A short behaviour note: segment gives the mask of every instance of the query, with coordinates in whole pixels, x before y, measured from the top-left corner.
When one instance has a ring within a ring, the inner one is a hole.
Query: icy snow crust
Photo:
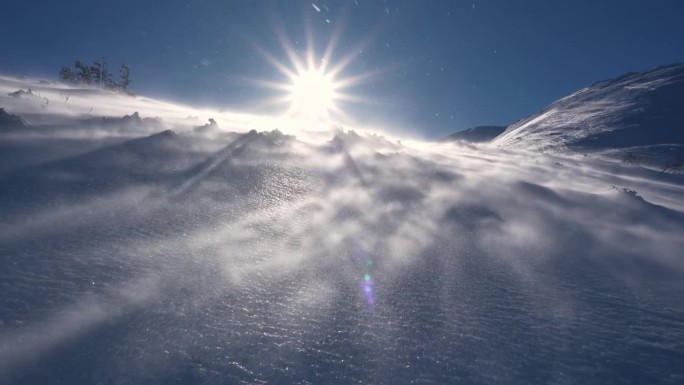
[[[396,140],[363,133],[332,131],[286,135],[278,131],[229,133],[215,126],[193,129],[169,118],[150,120],[132,114],[140,102],[131,98],[128,120],[115,118],[39,124],[17,130],[0,131],[3,166],[0,183],[0,384],[135,384],[342,383],[409,384],[479,383],[682,384],[684,373],[684,176],[591,157],[575,158],[448,144],[430,144]],[[28,104],[15,105],[6,112],[19,115]]]

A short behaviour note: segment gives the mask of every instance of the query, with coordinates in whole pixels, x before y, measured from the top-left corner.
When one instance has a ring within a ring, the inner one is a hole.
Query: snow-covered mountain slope
[[[440,140],[442,142],[458,141],[475,142],[488,142],[495,138],[506,130],[507,126],[478,126],[476,127],[460,131],[450,135]]]
[[[598,82],[552,104],[538,113],[509,126],[505,132],[494,140],[493,144],[500,147],[562,152],[575,151],[586,153],[609,150],[637,151],[643,155],[657,156],[664,151],[680,150],[684,142],[684,64],[659,67],[642,73],[629,73],[614,79]]]
[[[4,109],[0,108],[0,132],[4,132],[8,130],[23,129],[29,125],[20,117],[7,113]]]
[[[146,103],[134,98],[128,100],[128,118],[101,125],[99,117],[86,118],[46,111],[28,129],[0,134],[0,149],[25,156],[21,162],[11,162],[0,175],[0,384],[70,384],[363,383],[386,384],[431,383],[571,383],[594,384],[643,383],[678,384],[684,376],[684,176],[590,157],[583,158],[391,139],[362,132],[320,130],[316,133],[249,130],[221,132],[220,116],[209,128],[161,114],[147,115]]]

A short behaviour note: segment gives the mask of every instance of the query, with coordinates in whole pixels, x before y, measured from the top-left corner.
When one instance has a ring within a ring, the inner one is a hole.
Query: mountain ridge
[[[500,135],[493,140],[492,144],[499,147],[560,152],[587,152],[644,146],[654,146],[667,144],[684,145],[684,110],[680,101],[684,96],[684,63],[657,67],[640,73],[630,72],[614,78],[596,82],[552,103],[540,111],[511,125]]]
[[[455,141],[478,142],[489,142],[506,130],[507,126],[486,125],[484,126],[478,126],[453,133],[439,140],[439,142],[451,142]]]

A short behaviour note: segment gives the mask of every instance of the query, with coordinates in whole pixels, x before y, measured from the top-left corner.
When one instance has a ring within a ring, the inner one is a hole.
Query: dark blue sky
[[[272,98],[274,90],[254,85],[254,79],[276,82],[288,81],[259,53],[259,49],[289,65],[278,35],[287,37],[302,56],[305,51],[308,24],[319,59],[336,30],[340,39],[330,61],[332,66],[348,54],[357,54],[340,76],[372,75],[345,91],[364,99],[363,103],[347,103],[341,107],[360,124],[382,124],[433,138],[476,125],[509,124],[594,81],[684,60],[684,0],[583,0],[561,1],[537,0],[360,0],[270,1],[248,0],[82,1],[26,0],[5,2],[0,9],[0,74],[56,77],[59,66],[72,64],[75,59],[92,60],[105,56],[112,67],[125,62],[132,66],[133,92],[191,104],[252,112],[275,112],[284,107],[266,107],[262,101]]]

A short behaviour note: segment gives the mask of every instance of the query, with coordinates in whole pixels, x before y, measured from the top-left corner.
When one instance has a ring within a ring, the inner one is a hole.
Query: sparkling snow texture
[[[51,102],[43,109],[38,101],[0,99],[10,114],[20,114],[31,126],[0,131],[0,382],[10,384],[105,384],[372,383],[376,384],[515,383],[684,383],[684,176],[588,156],[557,156],[483,147],[401,141],[353,131],[228,133],[211,124],[194,130],[183,115],[148,112],[162,104],[96,92],[99,104],[128,105],[127,119],[77,118],[89,105]],[[1,83],[12,92],[24,83]],[[44,94],[67,92],[47,85]]]

